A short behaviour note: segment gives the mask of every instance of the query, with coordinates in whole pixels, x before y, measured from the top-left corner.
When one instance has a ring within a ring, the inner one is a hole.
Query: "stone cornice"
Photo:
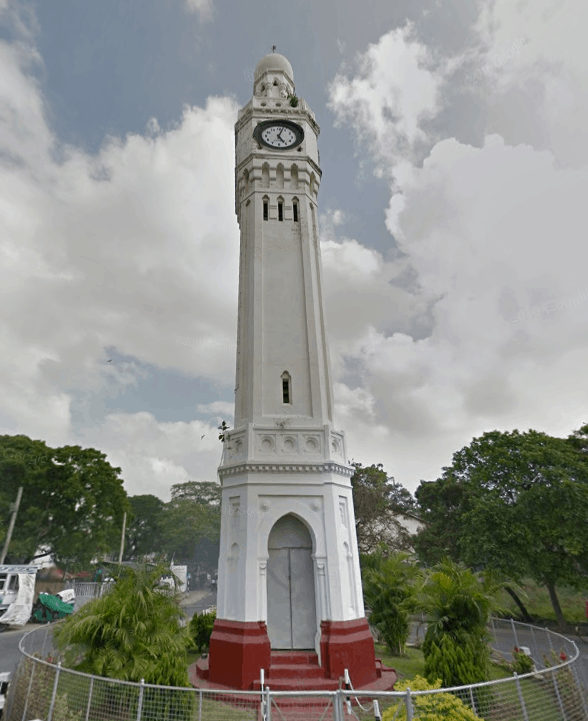
[[[354,469],[329,461],[321,463],[280,463],[252,462],[240,463],[229,466],[219,467],[218,472],[221,479],[227,476],[237,475],[251,473],[310,473],[314,474],[325,473],[333,473],[349,478],[354,474]]]
[[[275,159],[283,162],[287,159],[293,163],[299,164],[306,161],[318,175],[320,177],[322,177],[322,171],[312,158],[306,155],[297,155],[294,153],[281,153],[278,155],[276,151],[268,151],[267,153],[259,152],[253,152],[248,154],[236,167],[236,177],[240,172],[240,171],[250,163],[252,159],[258,159],[266,162],[269,159]],[[263,190],[268,190],[267,188],[263,188]],[[273,155],[269,154],[273,152]]]
[[[265,108],[248,107],[238,119],[235,124],[235,129],[238,134],[241,131],[242,127],[248,123],[254,115],[259,115],[260,122],[265,117],[269,118],[277,116],[286,117],[294,119],[303,115],[317,136],[320,134],[320,127],[317,122],[310,113],[310,109],[306,109],[304,100],[300,98],[300,106],[296,108],[283,106],[278,108],[264,107]]]

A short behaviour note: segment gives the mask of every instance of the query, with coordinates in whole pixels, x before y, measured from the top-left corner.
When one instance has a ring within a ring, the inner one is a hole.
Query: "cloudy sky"
[[[22,433],[54,445],[76,444],[98,448],[122,469],[127,491],[169,497],[170,485],[189,480],[214,480],[221,453],[216,428],[221,418],[233,422],[239,235],[234,209],[234,125],[238,109],[251,98],[254,65],[275,46],[293,65],[297,94],[309,101],[321,126],[321,224],[325,293],[335,385],[337,426],[347,431],[350,460],[384,464],[386,471],[413,492],[421,479],[434,480],[455,451],[486,430],[535,429],[564,436],[588,420],[588,253],[585,206],[588,193],[588,58],[585,47],[588,4],[578,0],[415,0],[311,1],[145,0],[50,0],[0,0],[0,434]]]

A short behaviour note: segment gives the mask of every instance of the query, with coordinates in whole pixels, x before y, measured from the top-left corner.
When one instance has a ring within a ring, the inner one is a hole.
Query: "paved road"
[[[41,626],[38,624],[28,624],[22,629],[4,631],[0,633],[0,672],[13,671],[20,656],[18,648],[19,642],[23,635],[29,631]],[[193,615],[211,606],[216,605],[216,591],[203,590],[188,593],[181,604],[188,618],[191,619]]]
[[[19,629],[0,633],[0,672],[13,671],[17,661],[20,657],[20,653],[18,649],[19,642],[25,633],[34,628],[39,628],[38,624],[30,624],[25,627],[25,630]]]

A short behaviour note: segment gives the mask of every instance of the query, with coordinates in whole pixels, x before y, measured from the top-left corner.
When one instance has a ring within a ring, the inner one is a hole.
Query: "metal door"
[[[267,575],[268,611],[267,627],[272,649],[310,649],[315,646],[316,620],[314,572],[312,557],[312,545],[310,535],[302,523],[292,516],[285,516],[275,524],[269,539]]]

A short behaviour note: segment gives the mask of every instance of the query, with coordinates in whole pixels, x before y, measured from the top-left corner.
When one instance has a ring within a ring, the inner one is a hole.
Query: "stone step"
[[[318,666],[318,658],[317,654],[313,652],[295,651],[279,651],[281,652],[272,651],[271,656],[271,666],[298,664],[308,665],[310,664]]]
[[[304,678],[299,676],[296,678],[267,678],[265,685],[274,691],[300,691],[298,690],[311,691],[319,690],[332,691],[337,690],[340,682],[336,679],[330,679],[322,677],[318,678]],[[260,681],[255,681],[251,689],[258,692],[261,688]]]
[[[272,680],[286,678],[303,678],[307,679],[314,678],[324,678],[324,670],[317,665],[293,663],[294,664],[288,664],[272,665],[267,675],[269,685]]]

